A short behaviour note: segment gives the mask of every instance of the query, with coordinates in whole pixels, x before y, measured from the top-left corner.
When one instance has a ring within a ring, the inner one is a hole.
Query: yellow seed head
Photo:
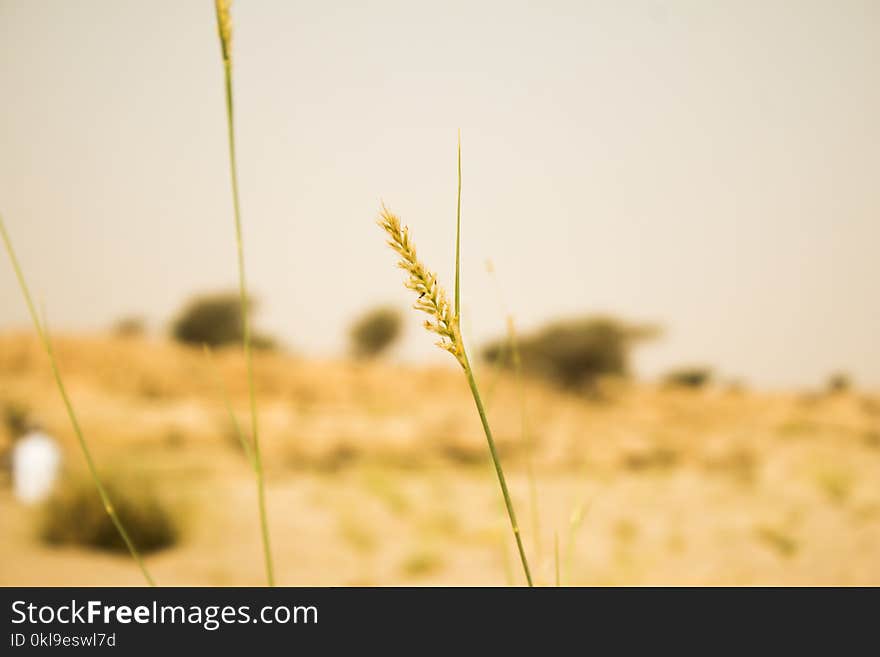
[[[232,24],[230,12],[231,0],[215,0],[215,5],[217,18],[219,37],[220,37],[223,59],[227,62],[231,61],[232,37]]]
[[[414,245],[410,240],[408,227],[401,225],[400,220],[383,205],[378,224],[390,237],[388,244],[401,258],[397,265],[409,274],[405,286],[420,295],[413,308],[426,313],[429,317],[423,325],[427,330],[440,336],[437,346],[455,356],[459,363],[465,366],[464,355],[458,320],[449,305],[445,291],[438,283],[436,275],[425,267],[418,259]]]

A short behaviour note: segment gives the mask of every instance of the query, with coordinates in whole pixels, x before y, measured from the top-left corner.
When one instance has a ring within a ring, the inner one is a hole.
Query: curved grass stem
[[[532,576],[524,548],[519,527],[514,508],[496,446],[480,395],[479,389],[463,346],[464,360],[463,366],[480,418],[487,441],[490,454],[499,483],[512,530],[514,535],[525,576],[529,587],[533,586]]]
[[[457,191],[456,220],[456,242],[455,265],[454,300],[454,311],[456,318],[460,317],[460,246],[461,224],[461,197],[462,183],[461,160],[461,131],[459,128],[458,132],[457,165],[458,180]]]
[[[214,361],[212,352],[210,348],[207,344],[203,344],[203,349],[211,371],[215,387],[224,404],[231,425],[241,445],[246,458],[251,468],[255,470],[254,458],[251,446],[245,435],[243,430],[233,409],[228,393]]]
[[[491,457],[498,479],[528,585],[534,586],[513,505],[499,457],[472,367],[468,359],[460,329],[460,239],[461,233],[460,210],[461,176],[459,138],[459,174],[456,233],[455,282],[454,305],[451,310],[445,291],[438,281],[436,274],[429,270],[418,257],[407,227],[401,224],[400,219],[383,205],[378,224],[390,238],[387,243],[400,257],[397,265],[407,273],[406,287],[419,295],[414,308],[427,314],[429,318],[424,325],[427,330],[440,337],[437,346],[453,355],[463,369],[473,396],[487,441]]]
[[[141,556],[116,512],[107,492],[98,475],[96,466],[63,381],[45,323],[41,321],[36,310],[22,271],[3,221],[0,216],[0,230],[6,250],[10,259],[36,331],[49,359],[54,380],[62,398],[70,421],[89,471],[105,510],[150,587],[156,585]]]
[[[270,542],[265,496],[265,486],[259,439],[254,379],[249,304],[245,274],[244,255],[237,169],[236,147],[234,123],[234,107],[232,73],[231,38],[232,29],[228,3],[221,0],[215,2],[224,69],[228,141],[232,194],[233,198],[241,312],[242,321],[243,347],[246,361],[251,421],[251,439],[253,462],[256,478],[260,523],[267,581],[269,586],[274,586],[274,570]]]
[[[466,375],[482,424],[495,470],[497,476],[527,582],[529,586],[533,586],[532,578],[513,504],[509,492],[503,470],[484,408],[477,383],[464,346],[464,341],[459,332],[461,355],[460,361]],[[460,300],[460,286],[461,202],[462,177],[461,164],[461,130],[458,134],[457,163],[457,178],[456,229],[454,309],[456,326],[460,326],[461,317]]]

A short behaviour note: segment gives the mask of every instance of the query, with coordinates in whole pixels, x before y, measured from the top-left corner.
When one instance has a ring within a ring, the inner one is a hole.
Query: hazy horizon
[[[456,129],[463,138],[463,322],[475,345],[504,332],[504,319],[484,262],[493,260],[506,302],[523,332],[557,317],[598,313],[664,326],[665,337],[634,352],[636,370],[647,378],[679,365],[709,364],[722,376],[761,386],[819,386],[832,371],[847,371],[859,385],[880,386],[880,256],[880,4],[869,2],[661,2],[445,3],[439,7],[406,2],[334,3],[235,2],[232,6],[239,162],[250,290],[262,301],[254,323],[303,354],[342,354],[350,320],[376,303],[409,307],[411,300],[375,220],[381,199],[410,226],[421,256],[450,289],[454,246]],[[104,329],[123,316],[142,315],[160,329],[192,294],[235,288],[237,280],[220,60],[212,2],[0,1],[0,208],[36,297],[44,302],[54,332]],[[28,327],[26,310],[5,255],[0,266],[0,330]],[[443,360],[411,312],[401,358]]]

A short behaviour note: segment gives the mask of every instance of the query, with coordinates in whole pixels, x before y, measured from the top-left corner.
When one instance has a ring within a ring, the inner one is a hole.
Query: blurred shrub
[[[744,380],[736,378],[728,380],[725,384],[725,389],[728,393],[735,394],[741,394],[747,391],[748,387]]]
[[[266,351],[273,351],[278,349],[278,342],[274,337],[261,333],[254,333],[251,337],[251,344],[254,349]]]
[[[700,388],[710,383],[712,376],[712,372],[711,368],[699,366],[689,366],[675,369],[667,373],[663,378],[664,383],[671,386],[693,388]]]
[[[92,479],[85,473],[65,476],[44,506],[40,530],[41,539],[53,545],[70,544],[110,551],[127,551],[126,546],[106,511]],[[153,485],[146,478],[117,475],[101,476],[116,512],[138,550],[147,553],[171,546],[179,540],[179,529],[170,511],[158,496]]]
[[[217,346],[241,341],[243,332],[242,315],[238,293],[218,293],[198,296],[189,301],[172,325],[172,334],[178,341],[191,344]]]
[[[603,376],[627,376],[629,369],[629,355],[631,347],[637,342],[655,337],[660,333],[657,327],[645,325],[631,325],[611,317],[595,316],[552,322],[533,334],[520,338],[518,345],[524,371],[541,376],[567,388],[576,388],[594,385]],[[510,349],[509,339],[505,338],[488,344],[483,349],[483,355],[488,361],[508,366],[512,361],[505,352]]]
[[[791,558],[795,556],[800,548],[799,542],[792,532],[788,529],[784,527],[777,527],[766,525],[757,525],[754,530],[756,538],[783,558]]]
[[[30,411],[27,405],[21,402],[13,400],[5,400],[2,405],[2,420],[4,429],[10,438],[15,438],[24,434],[27,429]]]
[[[402,316],[398,309],[391,307],[378,307],[367,312],[355,321],[350,330],[349,334],[354,354],[359,357],[375,357],[385,351],[400,337],[402,330]]]
[[[126,338],[143,336],[146,332],[146,320],[142,317],[134,316],[120,318],[113,326],[112,331],[113,335]]]
[[[197,345],[207,344],[212,347],[241,342],[243,337],[243,324],[239,294],[235,292],[225,292],[197,296],[189,301],[172,324],[171,331],[174,338],[183,343]],[[275,339],[264,335],[252,334],[252,346],[257,349],[272,349],[276,347]],[[253,299],[248,299],[249,310],[254,307]]]
[[[855,475],[852,472],[838,468],[832,468],[827,466],[816,474],[816,482],[819,488],[833,504],[842,505],[849,499],[856,483]]]
[[[444,563],[442,556],[434,551],[423,549],[419,549],[410,553],[403,561],[401,565],[401,571],[406,575],[410,577],[419,577],[431,575],[443,569]]]
[[[12,446],[15,440],[26,432],[29,423],[30,411],[27,405],[17,400],[7,399],[0,403],[0,453],[0,485],[4,486],[11,477],[12,464],[11,459]]]
[[[829,376],[827,383],[827,389],[829,393],[841,393],[849,391],[852,387],[852,381],[848,374],[841,372],[836,372]]]

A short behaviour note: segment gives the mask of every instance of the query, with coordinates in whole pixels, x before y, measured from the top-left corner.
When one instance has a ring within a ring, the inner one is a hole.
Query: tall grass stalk
[[[502,493],[526,579],[529,586],[534,586],[520,531],[512,501],[497,450],[481,399],[478,386],[476,381],[463,344],[462,345],[462,358],[461,362],[471,390],[486,437],[489,450]]]
[[[455,290],[456,295],[454,312],[450,309],[445,290],[439,285],[436,275],[425,267],[418,257],[407,227],[401,225],[399,218],[383,206],[378,224],[390,237],[388,244],[401,258],[397,265],[408,273],[407,287],[419,295],[414,307],[430,316],[425,322],[425,328],[439,336],[438,346],[453,355],[462,367],[473,397],[487,441],[490,454],[497,476],[526,579],[529,586],[533,586],[533,580],[524,548],[514,508],[495,443],[480,394],[479,388],[469,361],[460,329],[460,211],[457,217]],[[459,194],[458,205],[460,208],[460,170],[459,166]],[[460,144],[459,140],[459,162],[460,158]]]
[[[242,447],[244,453],[250,466],[256,471],[255,463],[252,448],[244,432],[232,407],[230,399],[219,372],[216,366],[211,349],[207,344],[203,344],[204,352],[209,365],[214,383],[218,393],[222,399],[230,422]]]
[[[540,517],[537,488],[537,483],[534,466],[534,455],[535,447],[527,410],[524,379],[522,368],[522,363],[514,317],[508,310],[494,266],[491,261],[487,261],[487,270],[494,283],[499,304],[505,319],[509,348],[509,358],[514,370],[519,400],[522,440],[526,450],[526,468],[529,492],[530,513],[533,535],[533,547],[536,559],[541,562],[542,556]],[[504,367],[504,361],[499,357],[499,366]]]
[[[458,132],[457,151],[457,178],[458,182],[457,189],[456,220],[456,240],[455,263],[455,271],[454,306],[456,318],[460,318],[460,247],[461,225],[461,200],[462,182],[461,159],[461,132],[459,128]]]
[[[117,514],[106,490],[98,475],[96,466],[63,381],[44,320],[41,322],[36,310],[22,271],[1,215],[0,218],[0,233],[17,278],[18,283],[26,302],[31,319],[50,362],[54,380],[63,400],[67,413],[87,465],[91,477],[94,483],[106,512],[122,538],[128,550],[140,569],[145,579],[150,586],[156,585],[141,556]]]
[[[542,551],[541,542],[540,510],[539,509],[537,480],[534,465],[534,454],[535,448],[527,412],[521,362],[513,319],[509,315],[508,320],[508,329],[510,333],[512,356],[519,394],[519,402],[521,413],[521,421],[522,439],[526,449],[526,469],[529,492],[530,509],[533,532],[534,547],[536,558],[540,560]]]
[[[267,580],[269,587],[275,584],[266,507],[264,476],[260,450],[254,379],[249,306],[245,273],[243,239],[239,196],[234,119],[234,107],[232,73],[232,25],[230,13],[230,0],[215,0],[216,13],[224,70],[228,141],[232,193],[233,199],[239,282],[239,290],[243,333],[243,347],[246,361],[249,395],[251,423],[251,438],[254,468],[256,475],[259,513]]]
[[[495,400],[495,395],[499,383],[504,375],[504,371],[509,365],[509,358],[508,349],[500,353],[496,359],[492,361],[489,368],[491,373],[487,376],[488,382],[484,384],[485,402],[488,411]]]
[[[492,460],[497,474],[524,571],[528,585],[533,587],[533,582],[514,508],[507,486],[500,460],[482,402],[478,386],[466,352],[465,346],[459,330],[457,331],[461,346],[462,362],[483,427]],[[460,326],[461,313],[460,306],[460,282],[461,278],[460,255],[461,233],[461,202],[462,180],[461,157],[461,132],[459,129],[457,144],[457,183],[456,228],[455,283],[455,326]]]

